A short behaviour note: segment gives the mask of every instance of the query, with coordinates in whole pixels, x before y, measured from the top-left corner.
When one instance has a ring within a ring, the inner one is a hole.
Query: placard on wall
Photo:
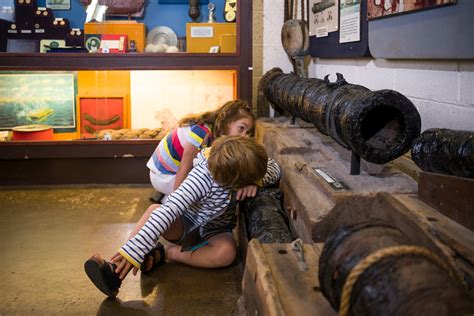
[[[368,26],[366,17],[367,15],[367,0],[359,1],[361,6],[360,11],[361,11],[360,22],[360,41],[344,43],[340,43],[340,25],[338,31],[328,33],[328,37],[322,37],[310,36],[310,54],[312,57],[329,58],[361,57],[370,56],[368,41]],[[311,11],[311,7],[308,8]]]

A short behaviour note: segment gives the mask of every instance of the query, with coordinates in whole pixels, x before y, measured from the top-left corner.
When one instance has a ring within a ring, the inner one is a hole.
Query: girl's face
[[[245,117],[244,117],[237,120],[230,123],[229,123],[228,127],[228,131],[227,135],[232,136],[244,136],[248,135],[253,127],[253,120],[249,118]]]

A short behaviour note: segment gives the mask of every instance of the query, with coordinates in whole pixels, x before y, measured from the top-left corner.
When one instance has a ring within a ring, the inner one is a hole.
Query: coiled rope
[[[339,310],[339,316],[347,316],[349,312],[350,302],[353,287],[362,273],[367,269],[382,259],[390,256],[413,255],[420,256],[430,260],[448,272],[453,278],[458,279],[452,267],[446,264],[446,262],[441,259],[431,251],[425,248],[417,246],[411,246],[405,245],[403,246],[394,246],[381,249],[371,254],[358,263],[351,271],[346,280],[343,288],[341,298]]]

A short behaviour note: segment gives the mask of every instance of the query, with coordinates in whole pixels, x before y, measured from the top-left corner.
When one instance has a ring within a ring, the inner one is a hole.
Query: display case
[[[108,127],[117,128],[113,123],[120,127],[133,126],[133,118],[147,109],[152,103],[140,102],[142,110],[135,109],[132,100],[138,100],[142,93],[136,88],[143,85],[136,82],[148,83],[149,91],[152,80],[148,79],[151,74],[163,74],[163,72],[178,71],[180,75],[192,73],[196,83],[210,71],[217,71],[218,76],[222,76],[232,83],[232,92],[225,90],[224,95],[251,101],[251,83],[252,1],[237,2],[237,12],[235,42],[236,53],[193,53],[189,52],[161,53],[142,52],[118,54],[107,54],[80,52],[33,53],[23,52],[0,52],[0,73],[4,75],[65,74],[72,73],[80,83],[75,89],[76,123],[73,131],[66,129],[54,134],[53,140],[9,141],[0,142],[0,170],[2,174],[0,185],[17,185],[75,183],[149,183],[146,162],[160,139],[107,140],[95,139],[84,128],[85,124],[92,122],[90,112],[101,103],[108,104],[115,109],[104,116],[94,117],[95,122],[112,122]],[[108,76],[107,82],[113,77],[118,78],[116,87],[100,88],[100,84],[104,82],[104,76]],[[123,91],[127,79],[135,92]],[[192,91],[202,91],[204,87],[194,87]],[[208,86],[209,91],[208,95],[212,95],[212,85]],[[183,85],[182,91],[190,90]],[[88,81],[84,77],[96,78]],[[90,111],[82,113],[81,108]],[[90,115],[87,123],[86,114]]]

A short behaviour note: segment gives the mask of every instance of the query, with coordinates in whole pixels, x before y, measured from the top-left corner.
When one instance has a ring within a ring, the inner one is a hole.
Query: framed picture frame
[[[220,46],[211,46],[209,50],[209,53],[219,53],[220,51]]]
[[[367,19],[372,20],[382,18],[424,10],[437,8],[443,6],[456,4],[458,0],[388,0],[368,0]],[[351,2],[354,0],[342,0],[347,2]]]
[[[81,139],[96,138],[96,134],[102,130],[109,129],[119,129],[130,128],[130,115],[129,102],[127,101],[128,95],[112,96],[101,96],[97,97],[86,95],[77,96],[78,110],[78,128]]]
[[[77,128],[77,122],[75,96],[76,91],[75,86],[75,77],[74,73],[0,73],[0,130],[9,130],[17,126],[32,124],[44,124],[52,126],[55,133],[65,133],[74,138]]]

